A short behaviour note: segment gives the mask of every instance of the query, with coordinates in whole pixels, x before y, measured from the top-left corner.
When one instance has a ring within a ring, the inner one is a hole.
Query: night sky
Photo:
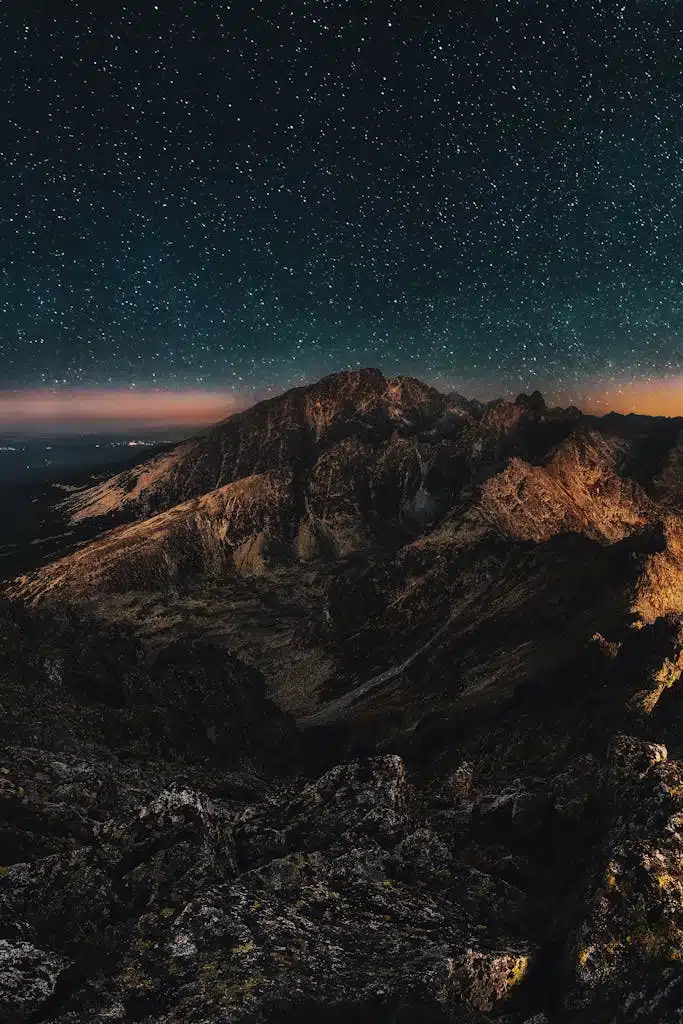
[[[171,2],[63,4],[8,0],[0,6],[1,155],[0,176],[0,389],[165,388],[263,394],[343,368],[372,365],[478,394],[543,387],[574,398],[641,382],[650,399],[683,373],[683,3],[664,0],[474,2],[448,5],[376,2]]]

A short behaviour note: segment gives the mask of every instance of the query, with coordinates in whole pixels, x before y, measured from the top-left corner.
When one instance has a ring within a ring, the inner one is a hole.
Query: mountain
[[[2,1019],[75,1024],[92,1020],[153,1021],[366,1021],[649,1022],[683,1020],[683,706],[683,419],[583,415],[578,409],[549,408],[539,393],[485,404],[441,393],[417,380],[362,370],[338,374],[268,400],[114,475],[62,493],[44,523],[63,525],[57,551],[27,552],[24,572],[6,581],[2,625],[0,836],[7,852],[0,880],[0,1007]]]

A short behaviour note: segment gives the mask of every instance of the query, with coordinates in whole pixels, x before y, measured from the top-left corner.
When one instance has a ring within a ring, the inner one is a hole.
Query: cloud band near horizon
[[[23,430],[88,426],[99,429],[176,428],[184,427],[193,428],[208,426],[246,407],[251,401],[232,392],[191,390],[165,391],[154,389],[62,389],[58,390],[32,389],[0,392],[0,426]]]
[[[80,429],[128,431],[141,428],[156,429],[197,429],[211,425],[249,406],[259,396],[219,390],[164,390],[147,388],[81,389],[30,389],[0,392],[0,427],[9,430],[32,431]],[[683,416],[683,375],[656,380],[633,380],[587,383],[581,396],[545,395],[552,404],[577,404],[587,412],[601,415],[610,411],[665,416]]]
[[[601,386],[586,387],[585,411],[602,414],[612,411],[624,413],[635,413],[654,416],[683,417],[683,376],[672,376],[655,380],[651,379],[628,379]]]

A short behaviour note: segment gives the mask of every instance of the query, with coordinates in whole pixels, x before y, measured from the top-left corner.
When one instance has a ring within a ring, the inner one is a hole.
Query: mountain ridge
[[[159,456],[68,496],[61,509],[73,519],[63,555],[4,584],[9,603],[1,606],[0,831],[10,862],[0,870],[0,979],[0,1009],[11,1021],[75,1024],[107,1019],[156,1024],[338,1020],[528,1024],[664,1024],[682,1007],[683,891],[683,421],[586,416],[575,409],[549,409],[539,393],[483,404],[443,395],[416,380],[349,371],[256,405]]]
[[[678,559],[683,476],[679,475],[683,434],[666,425],[666,445],[650,442],[648,432],[662,430],[656,421],[645,420],[646,440],[597,421],[573,410],[549,409],[538,392],[507,402],[500,399],[449,418],[449,399],[412,378],[385,379],[378,370],[342,372],[235,414],[208,432],[101,484],[69,496],[63,504],[75,521],[106,524],[97,536],[73,552],[7,586],[8,594],[31,601],[58,600],[99,605],[106,614],[137,622],[142,608],[157,607],[154,617],[165,623],[166,594],[171,593],[183,616],[197,621],[206,588],[214,588],[205,617],[217,606],[215,591],[239,577],[263,579],[263,600],[284,601],[279,589],[293,586],[300,593],[308,577],[321,605],[305,636],[296,635],[321,675],[310,683],[311,693],[323,694],[330,676],[355,662],[344,614],[337,622],[335,590],[348,579],[352,591],[363,575],[394,573],[390,591],[382,593],[386,608],[401,608],[401,616],[372,618],[360,634],[383,636],[384,664],[375,664],[374,675],[394,672],[393,637],[413,637],[417,651],[430,641],[424,630],[439,631],[448,620],[454,582],[445,582],[446,606],[434,623],[425,603],[440,574],[455,581],[485,566],[503,586],[515,563],[523,591],[545,586],[539,573],[552,572],[558,548],[542,546],[563,533],[580,535],[602,546],[633,539],[635,565],[624,601],[630,615],[643,622],[683,611],[683,578]],[[308,717],[325,712],[299,696],[293,701],[274,686],[270,694],[290,710],[299,705]],[[128,523],[105,529],[110,514],[124,510]],[[640,537],[650,537],[648,555],[639,550]],[[526,554],[527,543],[542,545],[535,554]],[[235,643],[234,630],[227,628],[225,642]],[[628,471],[638,459],[637,479]],[[656,462],[642,457],[655,449]]]

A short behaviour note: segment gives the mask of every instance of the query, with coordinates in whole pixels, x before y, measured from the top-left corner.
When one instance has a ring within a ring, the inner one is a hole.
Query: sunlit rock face
[[[165,587],[181,577],[213,576],[227,570],[262,573],[270,566],[312,557],[338,558],[397,547],[428,534],[443,521],[475,515],[517,540],[543,541],[569,531],[606,543],[618,542],[658,520],[663,506],[675,516],[677,439],[654,421],[640,422],[640,433],[613,416],[604,422],[584,417],[576,410],[549,409],[539,393],[484,404],[442,394],[412,378],[387,379],[376,369],[334,374],[307,388],[296,389],[229,418],[206,433],[133,468],[68,496],[61,509],[73,528],[99,533],[123,519],[144,525],[109,535],[104,542],[79,552],[77,560],[26,584],[27,596],[65,589],[73,598],[85,592]]]
[[[680,1017],[682,940],[683,578],[680,442],[683,423],[550,409],[538,393],[482,404],[369,370],[338,374],[259,405],[127,471],[72,491],[50,514],[66,532],[59,557],[5,584],[11,600],[0,614],[0,1019],[66,1024],[105,1020],[171,1024],[183,1022],[360,1021],[658,1024]]]

